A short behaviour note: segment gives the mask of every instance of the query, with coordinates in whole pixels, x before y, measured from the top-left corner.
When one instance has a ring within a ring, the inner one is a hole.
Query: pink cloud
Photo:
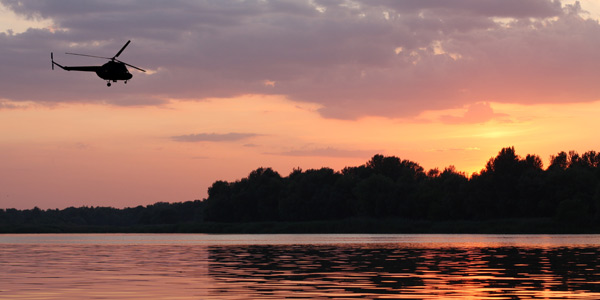
[[[175,136],[171,137],[172,141],[185,142],[227,142],[243,140],[254,137],[259,136],[259,134],[251,133],[238,133],[233,132],[229,133],[222,134],[214,133],[204,133],[194,134]]]

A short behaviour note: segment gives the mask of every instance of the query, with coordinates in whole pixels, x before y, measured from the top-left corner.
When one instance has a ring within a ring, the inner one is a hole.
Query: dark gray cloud
[[[194,134],[175,136],[171,137],[172,140],[180,142],[224,142],[237,141],[247,139],[253,137],[259,136],[259,134],[251,133],[235,133],[230,133],[221,134],[215,133],[204,133]]]
[[[26,17],[51,19],[56,26],[55,30],[35,29],[19,34],[0,34],[1,98],[15,101],[28,100],[38,102],[100,102],[121,105],[159,105],[173,98],[190,98],[225,97],[256,93],[285,95],[292,100],[322,104],[320,112],[325,117],[352,119],[367,115],[394,117],[413,116],[424,110],[456,108],[483,101],[524,103],[593,101],[600,98],[600,27],[597,21],[582,18],[580,6],[564,6],[558,0],[422,0],[316,1],[300,0],[278,1],[57,1],[22,1],[0,0],[5,6]],[[108,89],[96,75],[50,70],[49,52],[54,51],[56,60],[65,65],[102,64],[102,60],[64,55],[67,51],[110,57],[130,38],[132,42],[120,57],[123,61],[153,71],[145,74],[133,71],[134,79],[126,85],[116,84]]]

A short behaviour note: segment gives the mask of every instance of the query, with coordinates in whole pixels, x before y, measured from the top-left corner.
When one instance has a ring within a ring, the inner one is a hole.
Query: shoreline
[[[252,234],[319,234],[366,234],[370,233],[405,234],[546,234],[600,234],[600,226],[596,225],[567,223],[554,220],[550,218],[526,219],[459,220],[445,221],[414,220],[404,219],[381,219],[360,218],[336,220],[293,222],[238,222],[233,223],[217,222],[191,222],[171,224],[149,225],[115,226],[80,225],[24,224],[16,226],[0,226],[0,234],[29,233],[177,233]]]

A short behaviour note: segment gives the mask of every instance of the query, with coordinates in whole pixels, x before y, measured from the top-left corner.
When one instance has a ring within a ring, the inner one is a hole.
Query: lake
[[[0,299],[509,299],[600,299],[600,235],[500,235],[354,234],[242,235],[178,234],[10,234],[0,236]]]

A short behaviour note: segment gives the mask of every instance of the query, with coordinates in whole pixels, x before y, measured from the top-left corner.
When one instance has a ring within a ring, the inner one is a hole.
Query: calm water
[[[0,235],[0,299],[303,299],[585,299],[600,299],[600,235],[343,235],[199,235],[158,234],[70,235]]]

